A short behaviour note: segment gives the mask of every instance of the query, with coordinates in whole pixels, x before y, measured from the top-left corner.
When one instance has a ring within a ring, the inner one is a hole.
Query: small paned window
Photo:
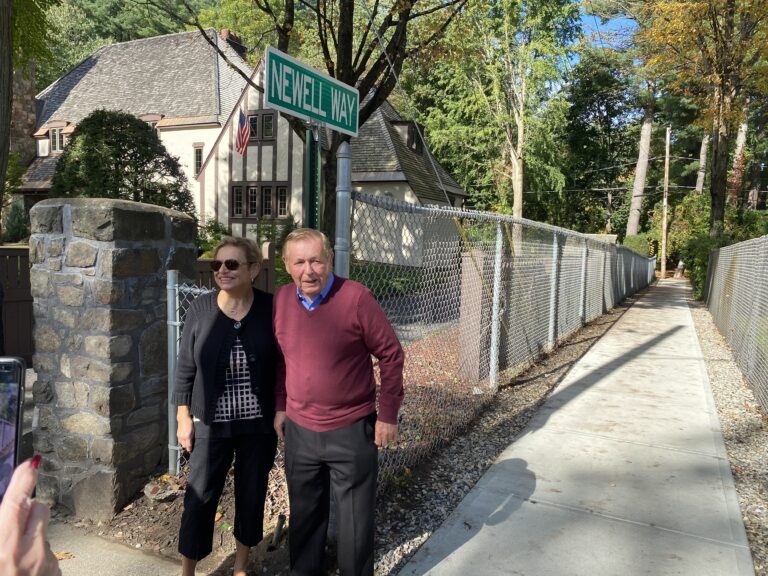
[[[200,147],[196,147],[194,150],[194,174],[195,176],[199,175],[202,167],[203,159],[203,149]]]
[[[288,216],[288,196],[286,187],[277,187],[277,217],[284,217]]]
[[[264,114],[262,117],[262,139],[270,139],[274,138],[274,114]]]
[[[258,139],[259,132],[258,128],[259,120],[259,115],[253,115],[249,117],[250,129],[250,133],[249,140],[254,140]]]
[[[248,187],[248,216],[258,216],[258,187]]]
[[[261,200],[262,198],[261,213],[262,217],[273,217],[272,202],[272,187],[264,187],[262,190]]]
[[[63,128],[51,128],[49,134],[51,147],[50,148],[52,152],[59,152],[63,151],[65,143]]]
[[[238,216],[243,216],[243,190],[241,186],[237,186],[233,188],[232,209],[232,215],[237,217]]]

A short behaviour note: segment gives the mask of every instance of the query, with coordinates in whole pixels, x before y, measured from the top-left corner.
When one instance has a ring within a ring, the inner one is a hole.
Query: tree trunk
[[[737,134],[730,179],[728,187],[728,203],[733,206],[738,206],[744,181],[745,161],[745,153],[748,128],[748,111],[749,103],[748,99],[744,106],[742,120],[739,126]]]
[[[727,120],[730,109],[731,99],[729,95],[723,95],[715,113],[713,145],[713,158],[711,170],[711,185],[710,189],[711,199],[710,222],[710,237],[714,238],[720,235],[724,228],[725,204],[727,188],[729,132]]]
[[[523,219],[523,201],[524,167],[525,115],[525,104],[527,97],[527,86],[524,75],[521,80],[520,93],[517,98],[518,108],[515,113],[516,121],[516,142],[513,148],[511,157],[513,174],[512,182],[513,190],[513,217]]]
[[[695,189],[696,193],[701,194],[703,190],[705,179],[707,162],[707,158],[710,139],[710,134],[704,134],[701,141],[699,166],[697,174],[696,188]]]
[[[638,158],[636,166],[630,209],[626,232],[626,236],[633,236],[639,234],[639,225],[646,180],[647,171],[650,152],[650,147],[652,131],[653,115],[653,108],[650,106],[645,108],[640,140]]]
[[[6,172],[8,164],[10,148],[10,128],[12,104],[12,90],[13,62],[12,58],[13,48],[13,32],[12,28],[13,0],[0,0],[0,208],[4,205]]]

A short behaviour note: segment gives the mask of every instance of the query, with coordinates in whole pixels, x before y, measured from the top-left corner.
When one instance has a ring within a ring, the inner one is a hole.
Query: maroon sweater
[[[372,356],[378,358],[381,380],[378,417],[382,422],[395,424],[403,395],[402,375],[404,360],[403,350],[383,311],[370,291],[364,285],[336,276],[329,293],[319,306],[311,311],[306,310],[298,298],[295,285],[283,286],[275,296],[273,312],[275,334],[279,351],[277,367],[276,411],[287,411],[287,416],[300,425],[314,431],[328,431],[346,426],[375,411],[376,395]]]

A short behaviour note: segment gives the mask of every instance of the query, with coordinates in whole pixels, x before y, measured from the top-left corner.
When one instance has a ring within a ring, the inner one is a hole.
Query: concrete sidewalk
[[[54,553],[66,555],[59,563],[63,576],[177,576],[180,572],[180,564],[151,553],[139,550],[90,534],[72,525],[52,520],[49,529],[49,540]]]
[[[578,362],[517,440],[509,446],[444,524],[428,539],[400,575],[453,575],[604,576],[647,574],[651,575],[730,576],[755,574],[704,363],[686,299],[690,293],[689,284],[667,280],[652,287]]]

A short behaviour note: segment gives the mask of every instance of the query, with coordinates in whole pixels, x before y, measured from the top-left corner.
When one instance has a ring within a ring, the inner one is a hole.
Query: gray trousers
[[[373,576],[375,499],[378,462],[378,450],[374,442],[374,432],[376,417],[374,413],[346,427],[326,432],[313,432],[287,419],[285,432],[286,470],[290,502],[289,540],[291,574],[295,576],[319,576],[324,574],[324,555],[329,517],[329,497],[332,490],[336,502],[337,542],[338,567],[342,576]]]

